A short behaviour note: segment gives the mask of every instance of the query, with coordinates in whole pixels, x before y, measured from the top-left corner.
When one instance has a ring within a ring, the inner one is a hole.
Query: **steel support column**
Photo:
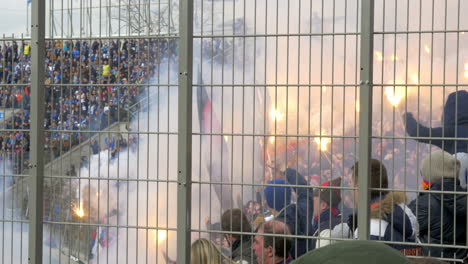
[[[361,0],[361,36],[360,59],[360,102],[361,107],[359,119],[359,155],[358,188],[359,192],[358,203],[358,236],[360,240],[367,240],[369,237],[369,196],[370,192],[369,188],[371,148],[372,124],[372,111],[373,55],[373,42],[374,20],[374,0]]]
[[[29,227],[29,257],[28,259],[30,264],[42,264],[43,225],[42,221],[43,217],[43,193],[44,171],[44,128],[43,126],[45,106],[44,101],[44,75],[45,67],[44,63],[45,49],[45,0],[33,0],[31,4],[31,65],[32,72],[31,75],[31,127],[30,131],[31,135],[30,155],[29,184],[29,218],[30,222]]]
[[[192,133],[192,94],[193,34],[193,1],[189,0],[180,0],[179,5],[179,32],[180,36],[179,41],[180,52],[179,57],[178,118],[178,180],[177,209],[177,263],[190,264],[191,210],[191,177]]]

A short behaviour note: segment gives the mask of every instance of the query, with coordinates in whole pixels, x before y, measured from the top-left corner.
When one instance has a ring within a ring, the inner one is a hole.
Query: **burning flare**
[[[155,243],[156,241],[158,245],[162,243],[167,237],[167,231],[165,230],[153,230],[153,239]]]
[[[270,116],[273,121],[281,121],[283,117],[283,115],[280,111],[275,108],[272,108],[270,112]]]
[[[83,202],[81,201],[80,200],[79,207],[75,208],[74,211],[76,215],[80,218],[83,218],[84,216]]]
[[[275,136],[270,136],[269,139],[270,144],[274,144],[275,140]]]
[[[401,86],[397,86],[395,87],[391,86],[385,88],[385,94],[390,104],[394,107],[398,107],[398,106],[404,98],[405,96],[405,88]]]
[[[377,51],[376,50],[375,54],[377,58],[378,61],[382,61],[383,60],[383,56],[381,52]]]
[[[430,47],[426,44],[424,47],[425,52],[428,54],[432,53],[431,52],[431,51]]]
[[[465,63],[464,68],[464,76],[467,80],[468,78],[468,63]]]
[[[327,151],[328,149],[328,145],[331,141],[331,139],[327,137],[317,137],[313,140],[317,143],[319,151]],[[326,133],[322,132],[321,135]]]
[[[413,74],[411,77],[412,82],[415,84],[419,84],[419,79],[417,74]]]
[[[356,110],[355,111],[359,113],[360,111],[360,100],[356,100],[355,103],[355,108]]]

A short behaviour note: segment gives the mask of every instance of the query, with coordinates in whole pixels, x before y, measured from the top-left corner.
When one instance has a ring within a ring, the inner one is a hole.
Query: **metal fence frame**
[[[178,156],[177,205],[177,255],[179,263],[190,263],[190,252],[191,234],[195,229],[191,228],[192,170],[192,129],[193,61],[193,0],[179,0],[180,5],[179,36],[180,45],[178,99],[178,145],[177,152]],[[31,209],[30,218],[29,241],[29,264],[42,264],[42,228],[43,224],[42,217],[43,184],[44,178],[44,161],[41,147],[44,143],[44,130],[40,120],[44,120],[44,109],[40,98],[44,97],[44,86],[43,79],[44,65],[39,62],[44,60],[45,26],[45,1],[32,0],[32,18],[31,33],[33,70],[32,85],[32,120],[31,133],[32,137],[31,152],[31,163],[29,185],[31,191],[29,205]],[[374,0],[361,0],[360,67],[360,99],[359,150],[359,159],[361,163],[359,174],[359,208],[367,208],[367,210],[358,210],[358,222],[366,224],[360,224],[359,233],[359,239],[367,240],[369,236],[369,170],[371,154],[372,134],[372,115],[374,47]]]

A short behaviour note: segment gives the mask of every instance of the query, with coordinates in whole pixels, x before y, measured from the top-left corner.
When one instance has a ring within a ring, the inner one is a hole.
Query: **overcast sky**
[[[15,34],[15,35],[23,33],[24,35],[26,32],[26,25],[27,23],[26,18],[27,10],[26,8],[27,4],[27,0],[0,0],[0,22],[1,20],[0,27],[0,33],[2,37],[4,33],[6,36],[11,36],[11,34]]]

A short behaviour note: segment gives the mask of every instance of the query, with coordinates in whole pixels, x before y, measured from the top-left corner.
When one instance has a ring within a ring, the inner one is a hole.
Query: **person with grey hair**
[[[419,226],[419,239],[423,243],[450,245],[458,245],[462,246],[466,245],[467,226],[466,201],[467,197],[466,190],[461,187],[459,179],[460,162],[454,157],[445,151],[437,150],[424,159],[422,163],[421,173],[424,189],[437,192],[422,192],[416,199],[411,202],[409,206],[416,216]],[[468,250],[459,248],[423,246],[423,253],[425,256],[463,259],[468,255]],[[440,191],[453,192],[458,192],[455,194],[451,193],[441,194]]]

